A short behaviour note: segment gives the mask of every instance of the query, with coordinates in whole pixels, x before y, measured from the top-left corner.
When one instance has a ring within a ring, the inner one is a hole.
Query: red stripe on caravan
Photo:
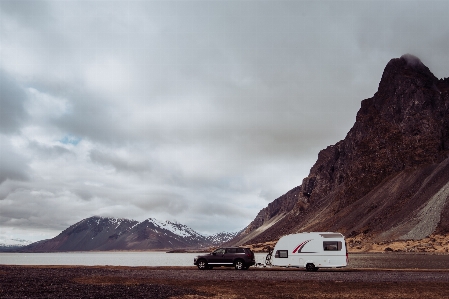
[[[301,251],[302,247],[310,241],[312,240],[307,240],[305,241],[300,244],[294,249],[292,253],[296,253],[299,249],[299,253]]]
[[[302,244],[302,243],[296,247],[293,251],[292,253],[296,253],[296,252]]]

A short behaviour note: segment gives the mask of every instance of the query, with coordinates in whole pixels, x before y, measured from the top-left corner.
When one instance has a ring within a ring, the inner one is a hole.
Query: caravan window
[[[340,241],[324,241],[323,244],[323,250],[326,251],[340,251],[342,248],[342,242]]]
[[[288,258],[288,250],[277,250],[275,254],[275,257],[278,258]]]

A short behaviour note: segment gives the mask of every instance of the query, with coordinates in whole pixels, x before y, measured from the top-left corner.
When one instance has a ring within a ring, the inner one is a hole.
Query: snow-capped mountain
[[[8,251],[18,249],[24,246],[26,246],[32,243],[32,242],[27,240],[15,238],[10,239],[4,238],[0,238],[0,251]]]
[[[219,245],[225,243],[229,241],[235,237],[240,233],[238,232],[221,232],[207,237],[208,241],[212,244],[215,245]]]
[[[0,238],[0,246],[23,246],[31,244],[32,242],[28,240],[20,239],[16,238],[8,239],[4,238]]]
[[[37,242],[23,248],[23,251],[41,252],[56,251],[75,251],[98,250],[140,250],[163,249],[200,249],[218,245],[234,237],[237,233],[227,233],[223,232],[212,236],[204,236],[185,225],[175,222],[168,221],[162,222],[153,218],[140,222],[134,220],[103,217],[94,216],[83,220],[71,226],[52,239]]]

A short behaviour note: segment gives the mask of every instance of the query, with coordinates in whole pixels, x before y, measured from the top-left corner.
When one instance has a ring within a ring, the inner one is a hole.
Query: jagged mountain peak
[[[402,71],[409,71],[408,75],[412,73],[409,72],[412,71],[427,77],[434,79],[436,78],[426,65],[421,61],[421,59],[414,55],[410,54],[405,54],[398,58],[394,58],[389,61],[386,66],[384,72],[389,72],[396,71],[394,72]]]
[[[438,80],[418,57],[407,54],[399,58],[390,59],[384,70],[378,90],[373,97],[363,100],[354,125],[344,139],[320,151],[316,162],[300,186],[293,189],[271,203],[258,214],[256,218],[233,242],[239,244],[274,240],[285,234],[301,231],[337,231],[355,236],[361,234],[370,234],[370,238],[409,237],[422,238],[430,231],[449,231],[449,204],[444,204],[447,198],[441,199],[442,194],[447,194],[445,187],[449,182],[449,79]],[[438,210],[432,221],[426,222],[429,227],[421,228],[419,223],[426,213],[425,206],[438,201]],[[381,234],[386,230],[389,234]]]
[[[199,236],[200,234],[195,231],[187,226],[179,223],[175,221],[171,221],[167,220],[163,222],[158,220],[154,218],[149,218],[143,222],[146,222],[151,223],[156,226],[160,228],[165,229],[177,235],[184,236],[182,237],[195,236]]]
[[[420,100],[420,105],[424,105],[423,109],[432,104],[431,102],[440,92],[438,87],[439,81],[428,68],[422,63],[420,59],[410,54],[406,54],[398,58],[391,59],[385,67],[378,89],[373,98],[363,101],[361,111],[364,112],[369,111],[370,106],[386,114],[391,118],[396,117],[402,114],[397,112],[403,112],[414,108],[417,109],[422,108],[414,103],[417,99]],[[398,110],[400,107],[402,111]]]
[[[407,64],[412,67],[414,67],[422,64],[421,60],[416,56],[408,53],[401,56],[400,59],[402,59],[406,60]]]
[[[135,220],[123,218],[119,218],[109,217],[99,216],[95,215],[88,218],[86,218],[78,222],[79,223],[76,224],[85,222],[86,223],[95,224],[108,223],[117,224],[133,222],[138,222]]]
[[[65,231],[70,231],[77,232],[90,229],[94,226],[97,231],[101,231],[103,227],[114,227],[115,229],[126,230],[130,229],[134,225],[135,225],[139,222],[135,220],[131,220],[123,218],[118,218],[98,216],[91,216],[93,217],[86,218],[82,220],[67,228]]]
[[[99,219],[108,221],[112,223],[130,222],[132,222],[137,220],[123,218],[107,217],[96,216],[99,218]]]

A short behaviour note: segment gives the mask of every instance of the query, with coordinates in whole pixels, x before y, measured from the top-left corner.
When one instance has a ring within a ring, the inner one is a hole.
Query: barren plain
[[[0,266],[0,298],[114,298],[194,299],[257,298],[398,298],[449,298],[449,271],[444,266],[426,269],[394,269],[394,263],[391,268],[349,268],[327,270],[321,269],[317,272],[307,272],[301,269],[283,268],[259,268],[253,267],[246,271],[238,271],[231,268],[220,268],[212,270],[201,271],[194,267],[127,267],[97,266],[93,267],[79,266]],[[430,261],[440,255],[430,255],[425,257]],[[427,264],[430,265],[437,264],[441,266],[441,262]],[[390,258],[395,259],[394,253]],[[422,255],[416,258],[423,259]]]

